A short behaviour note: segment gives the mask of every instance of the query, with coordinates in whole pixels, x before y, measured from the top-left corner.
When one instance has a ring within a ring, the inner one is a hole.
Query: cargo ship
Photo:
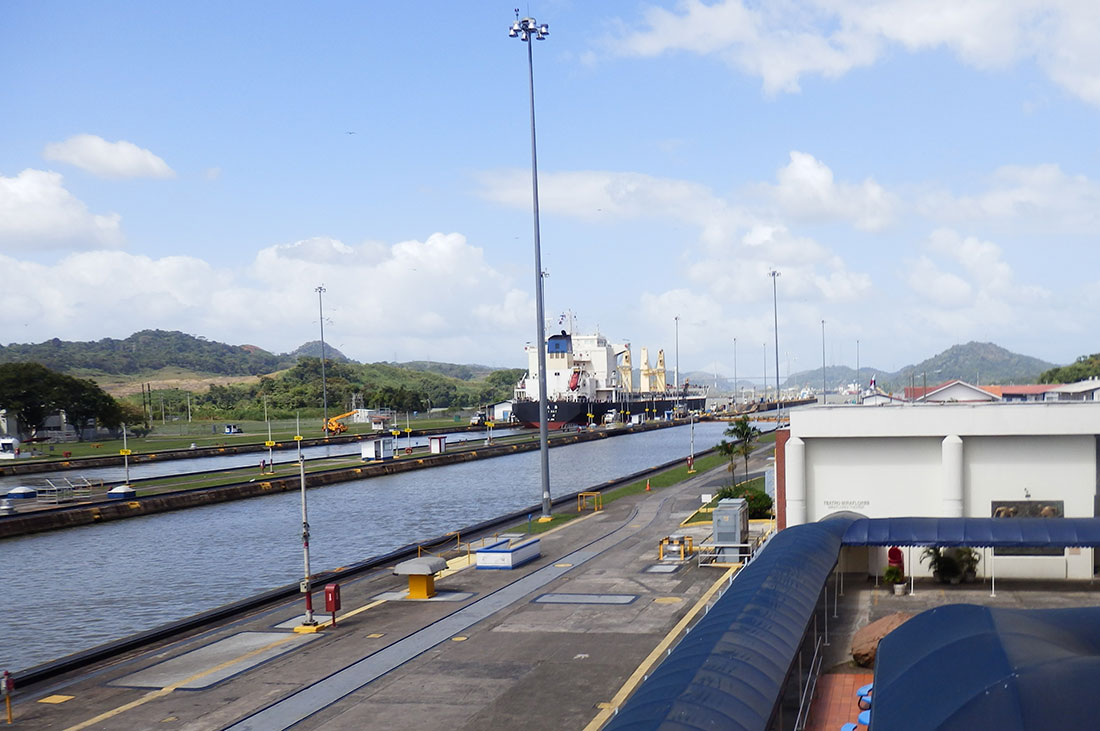
[[[706,390],[692,387],[686,382],[678,388],[669,388],[666,382],[663,350],[658,352],[657,366],[649,368],[648,348],[642,348],[638,383],[635,389],[630,344],[613,344],[600,334],[578,335],[563,330],[558,334],[548,336],[546,343],[547,422],[550,429],[560,429],[568,424],[595,424],[632,423],[704,410],[706,398]],[[538,349],[529,343],[526,347],[529,363],[527,371],[515,388],[512,416],[527,427],[539,427]]]

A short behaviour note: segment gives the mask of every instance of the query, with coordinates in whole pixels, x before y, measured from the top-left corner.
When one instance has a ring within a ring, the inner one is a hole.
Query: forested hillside
[[[1070,383],[1100,376],[1100,354],[1080,355],[1074,363],[1065,366],[1053,368],[1042,373],[1039,378],[1039,383]]]
[[[0,362],[36,362],[58,372],[95,371],[110,374],[137,374],[173,366],[202,373],[233,375],[259,375],[293,365],[293,360],[285,356],[279,356],[254,346],[234,346],[207,340],[177,331],[143,330],[121,340],[110,338],[85,342],[69,342],[56,339],[37,344],[14,344],[0,347]]]
[[[524,372],[519,369],[495,370],[482,379],[466,381],[433,373],[416,371],[385,363],[361,364],[327,361],[325,379],[330,415],[356,408],[387,408],[403,411],[425,411],[431,408],[474,407],[510,398],[515,384]],[[274,377],[262,377],[258,383],[226,386],[212,384],[208,391],[192,397],[192,405],[198,415],[230,414],[239,419],[263,418],[265,398],[270,413],[291,417],[297,410],[318,408],[322,402],[322,384],[319,358],[302,358],[296,366]],[[167,392],[166,396],[171,407],[176,408],[183,394]]]
[[[962,345],[956,345],[917,364],[906,366],[897,371],[888,372],[869,364],[862,364],[858,379],[865,387],[873,374],[878,386],[888,391],[900,391],[908,385],[933,385],[954,379],[960,379],[973,384],[1021,384],[1035,383],[1043,372],[1050,368],[1053,364],[1040,359],[1012,352],[993,343],[970,342]],[[825,373],[827,388],[831,389],[858,381],[855,369],[846,365],[830,365]],[[795,374],[788,379],[785,386],[810,386],[820,389],[822,382],[822,369],[818,368]]]

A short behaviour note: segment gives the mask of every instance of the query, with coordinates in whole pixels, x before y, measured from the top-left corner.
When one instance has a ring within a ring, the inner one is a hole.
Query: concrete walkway
[[[89,668],[43,687],[22,688],[15,701],[18,729],[285,729],[402,729],[432,727],[476,729],[517,727],[539,729],[585,728],[622,688],[683,617],[702,608],[698,600],[724,576],[721,569],[657,560],[658,540],[673,533],[692,535],[698,544],[710,528],[679,529],[679,523],[699,506],[701,494],[712,493],[729,479],[723,467],[677,486],[614,501],[602,511],[572,521],[542,536],[542,558],[513,571],[460,570],[436,581],[441,594],[428,602],[386,599],[403,594],[404,580],[385,569],[342,585],[344,609],[336,626],[315,634],[295,634],[291,628],[302,611],[301,600],[274,605],[241,618]],[[756,457],[752,468],[764,467],[764,459]]]

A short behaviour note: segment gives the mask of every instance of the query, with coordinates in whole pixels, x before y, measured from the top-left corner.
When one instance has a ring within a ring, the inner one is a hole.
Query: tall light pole
[[[762,378],[764,401],[766,405],[767,399],[767,371],[766,362],[767,350],[766,343],[762,343],[763,353],[763,362],[762,373],[764,374]]]
[[[316,626],[317,622],[314,620],[312,603],[310,557],[309,552],[310,528],[308,520],[306,494],[305,462],[301,447],[302,436],[300,426],[300,418],[298,418],[295,439],[297,446],[300,475],[300,481],[302,536],[304,567],[304,578],[300,583],[300,591],[305,597],[305,618],[302,626]]]
[[[326,290],[324,286],[320,285],[314,289],[318,293],[319,305],[320,339],[321,343],[321,367],[323,398],[323,432],[326,439],[329,433],[327,411],[327,388],[325,370],[325,361],[326,357],[323,324],[323,294]]]
[[[857,404],[860,404],[862,400],[862,385],[860,375],[860,361],[859,356],[860,342],[858,338],[856,341],[856,353],[857,375]]]
[[[777,304],[776,285],[776,280],[780,276],[780,272],[772,269],[769,273],[773,280],[773,307],[775,351],[776,385],[776,424],[778,429],[781,415],[780,376],[778,336]]]
[[[736,407],[738,393],[737,384],[738,380],[737,375],[737,339],[735,336],[733,339],[734,371],[734,403]]]
[[[827,404],[826,369],[826,357],[825,334],[825,320],[821,319],[822,333],[822,358],[823,382],[822,403]]]
[[[527,44],[529,72],[529,84],[532,174],[534,249],[538,361],[540,466],[542,494],[542,512],[540,523],[551,520],[551,502],[549,482],[548,433],[546,363],[546,347],[543,288],[543,275],[541,261],[535,118],[532,39],[543,41],[549,33],[547,24],[538,24],[536,20],[530,17],[519,19],[517,10],[517,20],[509,27],[509,36],[520,39]]]
[[[681,316],[678,315],[674,317],[675,325],[675,358],[674,381],[674,390],[678,389],[678,370],[679,366],[678,353],[678,323]]]

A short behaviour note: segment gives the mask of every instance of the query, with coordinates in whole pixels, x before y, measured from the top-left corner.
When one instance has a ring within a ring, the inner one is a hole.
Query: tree
[[[0,407],[17,416],[30,432],[32,436],[54,409],[50,396],[56,373],[37,363],[8,363],[0,365]]]
[[[92,418],[107,427],[117,427],[121,422],[121,410],[117,402],[92,381],[74,378],[59,374],[54,374],[54,387],[51,396],[54,407],[65,412],[66,418],[77,430],[78,440],[83,440],[83,429]]]
[[[92,381],[74,378],[53,371],[37,363],[9,363],[0,365],[0,407],[14,413],[31,431],[33,435],[49,415],[57,411],[64,411],[68,420],[77,428],[78,438],[82,438],[82,429],[90,419],[95,419],[107,426],[117,426],[122,419],[119,404]]]
[[[748,480],[748,462],[757,441],[761,433],[756,427],[751,425],[746,417],[741,417],[725,430],[724,434],[736,440],[735,452],[744,458],[745,466],[745,479]]]
[[[722,440],[715,448],[717,452],[729,461],[728,470],[732,475],[734,472],[735,459],[737,455],[736,447],[736,443]]]

